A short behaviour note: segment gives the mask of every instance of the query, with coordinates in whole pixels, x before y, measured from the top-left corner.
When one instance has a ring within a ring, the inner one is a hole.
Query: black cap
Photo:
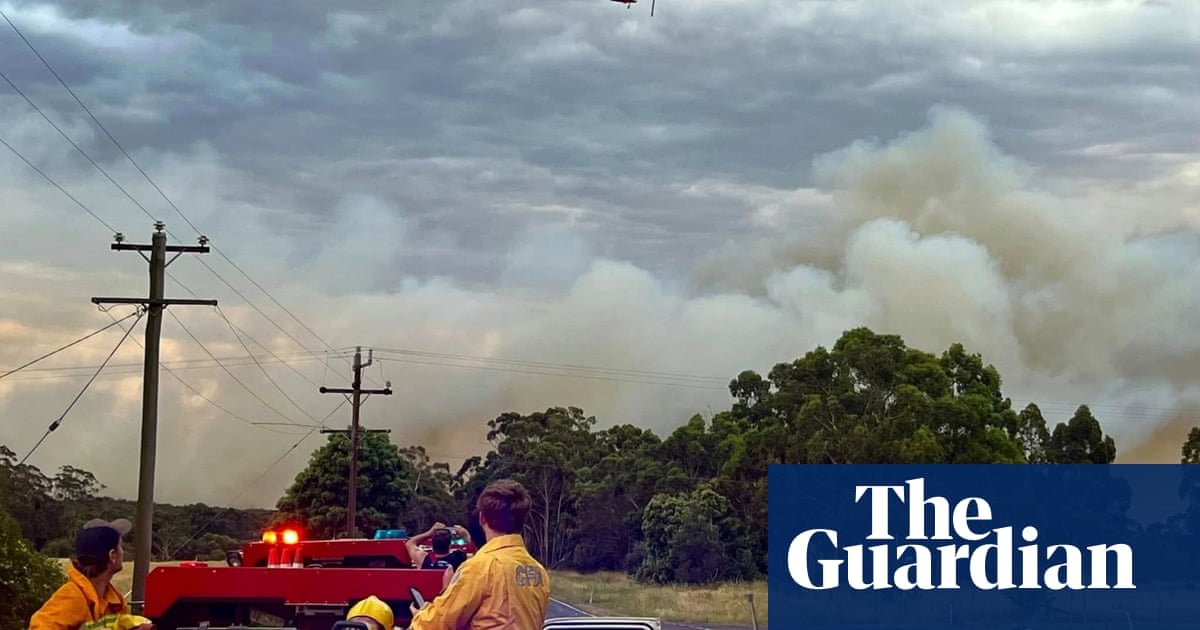
[[[133,526],[127,519],[117,519],[111,522],[100,519],[93,519],[84,525],[77,535],[76,542],[76,555],[81,558],[102,558],[107,556],[110,551],[116,549],[120,544],[121,537],[129,533]]]

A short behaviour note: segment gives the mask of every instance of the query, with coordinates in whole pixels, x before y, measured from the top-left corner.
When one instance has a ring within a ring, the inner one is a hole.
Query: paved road
[[[590,614],[559,600],[552,599],[547,612],[547,618],[591,616]],[[748,627],[736,626],[716,626],[685,624],[665,622],[663,626],[663,630],[752,630]],[[766,626],[760,626],[760,630],[767,630]]]
[[[554,599],[551,599],[547,612],[546,618],[570,617],[591,616],[586,612]]]

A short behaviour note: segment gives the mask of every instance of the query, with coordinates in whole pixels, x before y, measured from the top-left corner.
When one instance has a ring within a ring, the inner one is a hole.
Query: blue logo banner
[[[1083,630],[1200,630],[1200,465],[773,465],[769,467],[769,601],[771,626],[777,629],[833,630],[1040,629]]]

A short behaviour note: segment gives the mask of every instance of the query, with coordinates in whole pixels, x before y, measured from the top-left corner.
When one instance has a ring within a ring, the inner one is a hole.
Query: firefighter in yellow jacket
[[[148,630],[153,627],[148,620],[129,614],[129,607],[124,597],[111,583],[112,577],[123,569],[124,555],[121,538],[133,528],[127,519],[118,519],[111,522],[93,518],[77,534],[75,555],[68,569],[68,581],[57,590],[31,618],[28,630],[97,630],[101,629]]]
[[[487,629],[540,630],[543,626],[550,597],[549,573],[527,551],[521,534],[532,503],[530,496],[520,484],[512,480],[502,480],[490,484],[478,498],[479,521],[487,541],[475,555],[460,565],[446,590],[420,610],[413,609],[414,616],[409,626],[410,630],[483,630]]]

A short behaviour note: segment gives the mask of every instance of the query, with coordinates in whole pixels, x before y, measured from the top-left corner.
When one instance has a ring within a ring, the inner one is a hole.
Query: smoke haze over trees
[[[487,422],[490,452],[468,460],[454,476],[442,466],[439,484],[424,486],[420,502],[404,499],[423,474],[381,435],[364,436],[365,467],[360,474],[359,505],[393,505],[391,514],[368,510],[363,524],[423,531],[433,520],[464,524],[475,499],[490,480],[515,477],[529,489],[534,503],[524,536],[533,553],[551,568],[624,570],[646,580],[707,582],[759,576],[766,572],[767,466],[774,463],[997,463],[1113,463],[1116,449],[1086,405],[1079,405],[1071,418],[1049,425],[1035,404],[1016,411],[1003,392],[1001,374],[981,356],[956,343],[937,355],[909,346],[899,337],[860,327],[846,331],[831,348],[819,347],[790,362],[776,365],[766,376],[745,370],[729,383],[733,405],[709,418],[699,415],[664,437],[632,424],[598,429],[596,419],[575,406],[554,407],[531,413],[507,412]],[[316,454],[280,503],[279,522],[296,521],[323,533],[343,529],[347,439],[337,434]],[[336,514],[331,525],[313,514]]]
[[[620,570],[656,582],[707,582],[760,576],[766,572],[767,466],[774,463],[1112,463],[1116,456],[1114,444],[1085,404],[1068,420],[1048,422],[1033,403],[1017,411],[1003,392],[1001,375],[984,357],[957,343],[936,354],[907,345],[902,338],[861,327],[845,331],[832,348],[818,347],[764,375],[744,370],[729,382],[730,407],[707,418],[699,414],[666,436],[632,424],[598,428],[596,419],[577,407],[561,406],[530,413],[506,412],[486,422],[492,450],[471,458],[456,471],[431,459],[420,446],[398,447],[383,433],[362,434],[358,486],[359,526],[368,537],[380,527],[423,531],[434,521],[466,525],[472,505],[488,482],[513,477],[524,484],[535,500],[525,534],[530,549],[549,567],[585,570]],[[349,437],[334,432],[279,500],[276,513],[201,506],[160,506],[156,515],[155,558],[214,557],[258,536],[266,525],[298,524],[309,538],[341,537],[345,531]],[[74,528],[91,517],[116,518],[133,514],[133,503],[99,496],[104,486],[88,471],[66,466],[53,478],[17,461],[14,452],[0,450],[0,486],[3,506],[35,548],[52,555],[68,555]],[[1181,445],[1186,457],[1194,445]]]

